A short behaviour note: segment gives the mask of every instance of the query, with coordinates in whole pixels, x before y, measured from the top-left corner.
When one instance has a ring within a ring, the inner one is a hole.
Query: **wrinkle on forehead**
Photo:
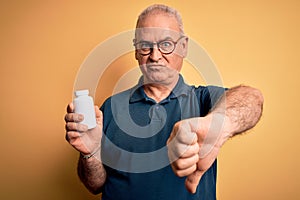
[[[178,39],[182,34],[178,31],[174,31],[174,30],[168,28],[152,27],[145,27],[141,28],[137,28],[135,32],[135,37],[137,41],[146,41],[157,42],[166,39],[166,38],[171,39],[174,41]]]

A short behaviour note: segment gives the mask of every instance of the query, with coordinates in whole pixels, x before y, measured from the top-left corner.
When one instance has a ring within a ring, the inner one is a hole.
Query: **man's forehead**
[[[155,27],[145,27],[143,28],[137,28],[135,32],[135,36],[137,40],[150,40],[148,41],[155,40],[159,40],[167,38],[171,38],[176,39],[182,35],[180,32],[172,30],[167,28]]]

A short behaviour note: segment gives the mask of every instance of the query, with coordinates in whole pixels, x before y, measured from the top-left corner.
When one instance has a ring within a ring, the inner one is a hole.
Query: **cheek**
[[[183,62],[183,58],[181,56],[175,55],[171,58],[171,56],[168,60],[170,67],[178,71],[180,71],[182,67]]]
[[[145,56],[138,55],[136,56],[136,60],[137,60],[139,65],[142,65],[147,63],[147,56]]]

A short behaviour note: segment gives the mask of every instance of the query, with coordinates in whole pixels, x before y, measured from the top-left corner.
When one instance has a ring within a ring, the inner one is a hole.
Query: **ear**
[[[138,54],[136,49],[135,52],[135,59],[138,60],[138,56],[137,58]]]
[[[186,38],[182,39],[182,42],[180,43],[182,48],[182,56],[185,58],[187,56],[188,48],[188,42],[189,38],[188,37],[184,37]]]
[[[135,59],[138,60],[138,56],[137,58],[138,54],[136,48],[135,49]],[[137,39],[133,39],[133,44],[135,44],[136,40]]]

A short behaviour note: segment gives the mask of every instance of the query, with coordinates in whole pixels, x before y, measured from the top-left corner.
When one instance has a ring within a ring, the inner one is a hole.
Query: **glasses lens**
[[[163,41],[159,43],[159,48],[162,53],[170,53],[174,50],[175,46],[174,42],[172,41]]]
[[[173,52],[175,48],[176,42],[175,42],[171,40],[165,40],[155,44],[159,45],[158,46],[159,51],[164,54],[169,54]],[[150,54],[152,50],[155,43],[148,42],[144,41],[140,42],[135,44],[135,45],[138,52],[139,53],[142,55],[146,55]]]
[[[137,49],[140,54],[149,54],[151,52],[152,44],[148,42],[139,42],[141,43],[137,43],[136,46]]]

